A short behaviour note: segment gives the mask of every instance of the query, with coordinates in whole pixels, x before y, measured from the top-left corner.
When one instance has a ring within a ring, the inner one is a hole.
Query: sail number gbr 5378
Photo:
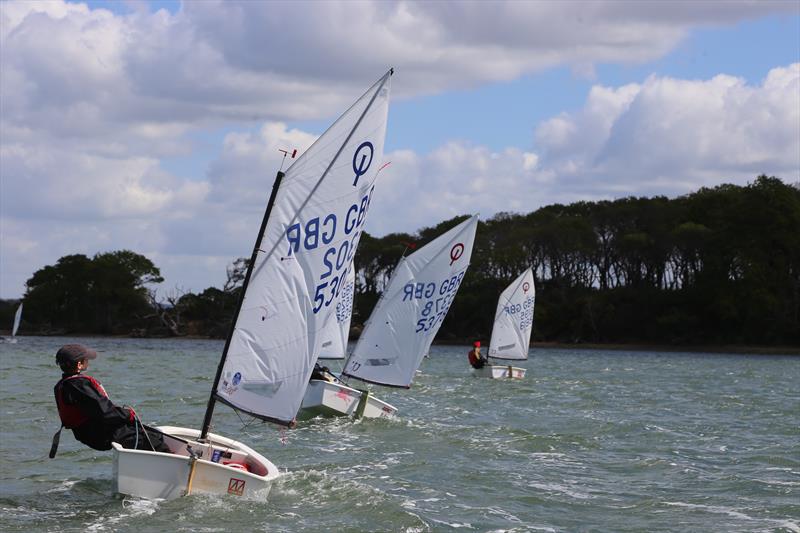
[[[447,313],[465,273],[465,270],[445,279],[438,284],[434,282],[425,283],[421,282],[406,284],[403,289],[403,302],[418,300],[417,308],[420,312],[416,324],[415,333],[422,334],[429,332],[443,320]]]

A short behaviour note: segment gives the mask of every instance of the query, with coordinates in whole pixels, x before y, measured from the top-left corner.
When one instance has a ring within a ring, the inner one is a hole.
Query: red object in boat
[[[240,463],[236,462],[223,462],[224,465],[240,470],[246,471],[248,472],[250,471],[249,467],[245,464]]]

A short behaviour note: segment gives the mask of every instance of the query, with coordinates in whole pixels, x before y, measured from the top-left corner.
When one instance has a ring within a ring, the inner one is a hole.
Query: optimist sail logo
[[[368,141],[365,141],[357,148],[353,156],[352,167],[355,174],[355,178],[352,186],[357,186],[358,181],[361,176],[367,172],[372,163],[374,152],[374,148],[372,143]]]
[[[451,260],[450,265],[452,266],[454,262],[458,260],[464,253],[465,247],[463,243],[457,243],[451,248],[450,255]]]

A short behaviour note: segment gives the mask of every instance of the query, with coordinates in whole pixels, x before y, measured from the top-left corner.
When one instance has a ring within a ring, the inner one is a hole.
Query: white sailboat
[[[16,333],[17,333],[20,324],[22,313],[23,307],[23,303],[20,303],[15,313],[12,329],[10,337],[2,337],[3,342],[11,344],[17,343]]]
[[[348,269],[346,278],[337,299],[335,311],[324,326],[322,334],[323,338],[318,356],[318,360],[344,360],[347,352],[349,333],[352,317],[355,287],[355,268],[352,264]]]
[[[535,290],[532,269],[528,268],[513,281],[500,295],[493,327],[488,355],[490,359],[515,360],[527,360],[533,323],[533,315],[535,300]],[[499,379],[508,378],[521,379],[525,377],[526,369],[509,365],[487,365],[482,368],[472,370],[475,376]]]
[[[125,449],[114,443],[114,466],[117,492],[148,498],[170,498],[197,492],[266,498],[273,481],[281,475],[270,461],[242,443],[209,432],[215,403],[222,402],[238,411],[281,425],[292,427],[323,339],[324,326],[336,309],[332,306],[348,274],[365,222],[383,149],[389,98],[390,70],[348,109],[288,170],[277,174],[243,284],[241,300],[215,376],[201,430],[160,426],[172,454]]]
[[[364,391],[348,386],[331,375],[331,379],[310,379],[297,419],[306,420],[319,415],[328,416],[351,416],[359,418],[385,418],[392,417],[398,409],[393,406]],[[331,316],[323,331],[323,339],[317,360],[342,360],[346,357],[352,315],[355,284],[355,270],[352,265],[348,270],[348,274],[337,301],[335,314]]]
[[[346,362],[343,374],[366,382],[392,387],[409,388],[418,369],[445,317],[462,281],[470,262],[479,216],[474,215],[438,237],[412,254],[401,259],[365,327],[355,349]]]

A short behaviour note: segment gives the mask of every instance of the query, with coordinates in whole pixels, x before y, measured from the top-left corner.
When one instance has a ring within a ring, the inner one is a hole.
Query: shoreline
[[[549,342],[531,342],[531,348],[538,348],[593,350],[634,351],[648,351],[662,353],[700,353],[723,354],[772,355],[800,356],[800,346],[730,345],[719,344],[705,345],[668,345],[633,343],[629,344],[611,343],[606,344],[594,343],[584,343],[576,344]]]
[[[533,342],[529,343],[531,349],[585,350],[632,351],[638,352],[677,353],[743,354],[752,355],[775,355],[800,356],[800,346],[775,345],[777,346],[762,345],[720,344],[698,345],[679,345],[636,343],[570,343],[547,341]],[[449,345],[454,346],[463,345],[467,351],[472,345],[473,340],[451,340],[438,342],[434,341],[433,345]],[[488,350],[488,341],[485,346]]]
[[[530,343],[530,348],[534,350],[539,349],[578,350],[597,350],[669,353],[698,353],[721,354],[766,355],[800,356],[800,346],[774,346],[729,344],[689,345],[678,345],[635,343],[568,343],[543,341]],[[61,334],[43,335],[17,335],[17,339],[22,340],[27,337],[65,337],[88,338],[135,339],[149,339],[154,340],[163,339],[225,341],[223,339],[192,335],[173,337],[88,334]],[[440,341],[434,341],[433,345],[463,346],[466,351],[471,347],[473,340],[448,339]],[[350,342],[356,341],[358,337],[351,337]]]

